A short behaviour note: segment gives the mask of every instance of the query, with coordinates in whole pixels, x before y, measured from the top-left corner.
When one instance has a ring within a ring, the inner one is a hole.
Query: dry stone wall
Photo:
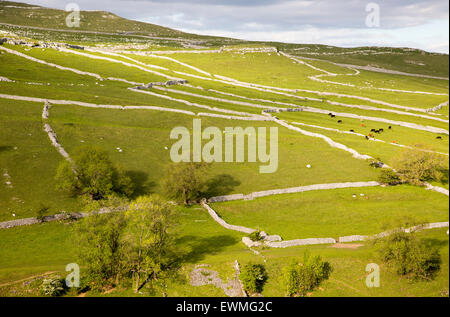
[[[321,184],[283,189],[268,191],[257,192],[246,196],[242,194],[229,195],[225,196],[218,196],[210,198],[207,202],[220,202],[252,198],[286,193],[301,192],[311,190],[315,190],[339,188],[377,186],[380,184],[376,182],[358,182],[356,183],[345,183]],[[288,240],[284,241],[279,235],[268,235],[261,231],[262,241],[253,241],[247,236],[242,237],[242,242],[249,248],[259,247],[264,245],[275,248],[284,248],[294,246],[322,244],[333,244],[337,243],[334,238],[312,238]],[[232,225],[225,222],[203,199],[201,204],[208,212],[213,219],[222,226],[227,229],[243,232],[249,234],[257,230],[240,226]],[[373,238],[385,237],[392,233],[392,230],[371,236],[363,235],[342,236],[338,238],[338,243],[342,243],[360,241],[364,241]],[[410,228],[404,229],[405,232],[409,232],[426,229],[449,227],[449,222],[438,222],[436,223],[430,223]]]
[[[52,144],[64,158],[71,160],[69,155],[64,149],[58,141],[58,140],[55,133],[52,129],[48,123],[44,124],[44,129],[48,135],[50,140],[51,140]]]
[[[248,228],[240,226],[231,225],[227,223],[221,218],[220,218],[214,210],[204,201],[202,201],[201,204],[208,212],[213,219],[222,226],[227,229],[231,230],[238,231],[249,234],[257,230],[249,228]]]
[[[5,77],[1,76],[0,77],[0,82],[13,82],[13,81]]]
[[[362,235],[355,235],[339,237],[339,241],[340,243],[360,241],[366,241],[370,239],[386,237],[396,231],[386,231],[381,233],[373,235],[374,236]],[[431,223],[425,224],[403,229],[404,232],[409,233],[427,229],[444,228],[449,227],[449,222],[438,222],[434,223]]]
[[[444,107],[449,105],[449,101],[445,101],[447,102],[444,102],[435,107],[430,108],[426,109],[426,112],[432,112],[437,111]]]
[[[340,188],[348,188],[367,187],[378,186],[381,184],[373,180],[368,182],[350,182],[338,183],[318,184],[303,186],[280,189],[270,190],[255,192],[251,193],[247,195],[242,194],[238,194],[219,196],[212,197],[208,199],[208,202],[223,202],[237,200],[251,200],[255,198],[267,196],[271,195],[286,194],[303,192],[315,190],[337,189]]]
[[[324,244],[335,244],[336,240],[332,238],[309,238],[305,239],[299,239],[291,240],[276,242],[265,242],[265,245],[275,248],[283,248],[295,246],[309,245]]]
[[[412,149],[426,152],[435,153],[448,156],[450,154],[441,152],[423,149],[421,148],[404,145],[397,143],[388,142],[371,137],[369,137],[363,134],[355,132],[345,131],[339,130],[337,129],[320,126],[307,124],[298,122],[292,122],[292,124],[298,125],[330,131],[331,131],[343,134],[347,134],[359,136],[364,137],[368,137],[368,140],[392,145],[404,148]]]
[[[330,138],[324,135],[307,131],[291,125],[282,120],[276,119],[273,121],[291,130],[293,130],[301,133],[308,136],[320,138],[324,140],[326,142],[331,146],[348,152],[351,153],[354,158],[365,160],[370,159],[372,159],[372,157],[368,155],[363,155],[359,153],[355,150],[346,146],[345,145],[334,141]]]

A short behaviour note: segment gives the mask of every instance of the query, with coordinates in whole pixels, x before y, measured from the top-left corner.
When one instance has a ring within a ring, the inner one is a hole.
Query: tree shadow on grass
[[[449,183],[449,170],[448,168],[446,169],[441,169],[442,176],[441,180],[440,180],[442,184],[446,184],[445,185]]]
[[[144,172],[140,171],[127,171],[126,174],[131,180],[134,186],[134,190],[133,194],[130,198],[134,199],[140,196],[145,195],[151,194],[153,191],[153,189],[156,185],[156,183],[152,181],[148,181],[148,174]]]
[[[210,179],[206,183],[207,189],[204,193],[206,197],[212,197],[222,195],[226,195],[232,192],[235,187],[241,184],[241,182],[237,180],[232,176],[228,174],[219,174]]]
[[[0,153],[10,151],[14,148],[11,146],[0,146]]]
[[[433,247],[435,247],[439,249],[449,245],[449,241],[448,239],[444,240],[439,239],[435,238],[422,238],[422,240],[426,242],[429,245]]]
[[[196,236],[191,235],[187,235],[180,238],[176,240],[176,244],[182,246],[184,250],[185,248],[189,251],[184,252],[180,258],[181,261],[187,263],[196,263],[201,260],[205,258],[205,255],[212,255],[220,252],[227,247],[235,244],[239,242],[237,238],[227,235],[218,235],[204,238]]]

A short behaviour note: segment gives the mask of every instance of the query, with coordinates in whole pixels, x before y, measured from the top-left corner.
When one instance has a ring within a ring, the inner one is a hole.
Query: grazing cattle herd
[[[382,128],[375,129],[373,128],[369,131],[372,132],[367,135],[365,135],[365,139],[368,140],[369,140],[374,137],[374,134],[372,133],[376,133],[379,134],[384,132],[384,129]],[[327,114],[332,118],[334,118],[337,116],[331,112]],[[337,123],[342,124],[343,122],[343,120],[339,119],[337,122]],[[437,136],[436,139],[442,140],[442,136]],[[350,129],[349,132],[355,133],[355,131],[354,129]],[[361,126],[362,128],[366,127],[366,125],[362,123]],[[388,126],[388,130],[392,130],[392,126]],[[397,143],[396,141],[392,141],[392,143]]]

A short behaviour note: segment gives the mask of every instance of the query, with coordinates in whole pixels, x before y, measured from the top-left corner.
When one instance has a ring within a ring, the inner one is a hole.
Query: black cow
[[[442,137],[441,136],[437,136],[436,139],[442,139]]]
[[[337,123],[342,123],[342,120],[338,120]]]

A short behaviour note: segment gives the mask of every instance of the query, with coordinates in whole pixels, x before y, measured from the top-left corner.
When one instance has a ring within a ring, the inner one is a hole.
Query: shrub
[[[308,291],[312,291],[316,287],[324,280],[328,279],[332,269],[331,265],[327,262],[322,260],[320,256],[309,256],[311,255],[305,251],[304,259],[302,264],[295,260],[287,267],[283,268],[281,276],[281,283],[286,292],[286,296],[305,296]]]
[[[248,235],[248,237],[253,241],[261,241],[263,238],[260,231],[255,231]]]
[[[243,284],[245,290],[250,293],[259,293],[261,292],[266,281],[268,277],[264,265],[260,264],[249,263],[244,266],[239,276]]]
[[[390,185],[397,185],[402,183],[399,176],[393,170],[387,169],[383,169],[380,174],[378,180],[381,184]]]
[[[50,278],[44,279],[40,289],[42,294],[46,296],[50,296],[54,297],[59,296],[63,294],[65,290],[63,280],[58,276],[54,277]]]
[[[298,293],[299,285],[299,272],[298,268],[299,268],[297,260],[294,259],[290,265],[283,268],[282,270],[281,279],[281,283],[286,292],[287,297],[288,296],[292,296]]]
[[[440,268],[441,260],[439,250],[425,241],[417,238],[415,233],[406,233],[402,230],[396,230],[395,232],[379,241],[380,246],[378,250],[381,258],[384,262],[394,269],[397,274],[413,279],[432,279],[435,274]]]

